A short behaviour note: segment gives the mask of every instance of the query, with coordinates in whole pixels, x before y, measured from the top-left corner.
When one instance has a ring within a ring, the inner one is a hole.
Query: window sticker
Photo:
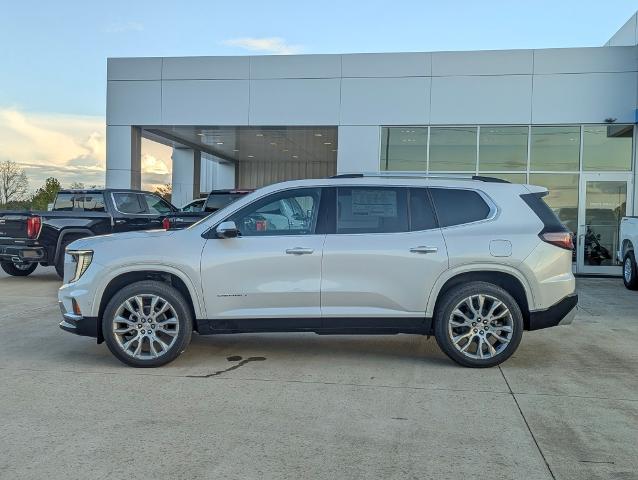
[[[352,215],[354,216],[397,217],[397,194],[395,190],[384,189],[374,190],[369,190],[353,189],[352,194]]]

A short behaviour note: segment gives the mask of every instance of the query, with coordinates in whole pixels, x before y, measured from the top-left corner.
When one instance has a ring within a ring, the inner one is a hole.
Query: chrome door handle
[[[295,248],[286,249],[286,254],[298,255],[311,254],[315,251],[314,250],[310,248],[298,247],[293,247]]]
[[[419,246],[411,248],[410,247],[410,252],[415,253],[427,254],[428,253],[435,253],[439,250],[438,249],[437,247],[425,246]]]

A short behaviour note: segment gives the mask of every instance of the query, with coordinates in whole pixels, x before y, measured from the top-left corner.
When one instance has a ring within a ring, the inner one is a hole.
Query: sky
[[[9,159],[24,165],[34,190],[48,176],[56,176],[64,185],[80,181],[88,185],[104,183],[105,141],[106,63],[107,57],[381,52],[504,49],[602,46],[638,8],[637,0],[537,0],[529,1],[483,0],[429,1],[379,0],[307,2],[302,0],[152,1],[0,0],[0,161]],[[170,149],[144,141],[143,150],[143,169],[149,184],[170,181]]]

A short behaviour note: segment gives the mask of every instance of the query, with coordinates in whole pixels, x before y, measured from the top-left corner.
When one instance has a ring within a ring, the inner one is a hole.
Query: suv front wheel
[[[164,282],[147,280],[134,283],[124,287],[114,295],[107,305],[102,320],[102,333],[109,349],[121,362],[134,367],[156,367],[171,362],[184,351],[190,342],[192,333],[192,317],[190,309],[186,301],[179,291]]]
[[[500,364],[512,355],[520,343],[524,326],[521,310],[513,297],[501,287],[485,282],[478,281],[456,286],[446,293],[435,311],[435,337],[440,348],[453,360],[461,365],[469,367],[491,367]]]

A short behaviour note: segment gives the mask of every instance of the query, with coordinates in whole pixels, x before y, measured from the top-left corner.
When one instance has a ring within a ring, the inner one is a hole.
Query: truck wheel
[[[1,268],[8,274],[12,276],[28,276],[37,268],[38,264],[36,263],[27,263],[17,264],[10,262],[4,261],[0,263]]]
[[[625,254],[623,261],[623,282],[627,289],[634,290],[638,290],[638,270],[634,253],[633,251],[630,251]]]
[[[182,353],[190,342],[192,333],[192,316],[190,307],[179,291],[164,282],[145,280],[125,286],[114,295],[107,305],[102,320],[103,337],[114,356],[127,365],[135,367],[156,367],[171,362]]]
[[[463,366],[480,368],[496,366],[511,356],[517,348],[521,341],[524,325],[522,313],[515,299],[501,287],[485,282],[476,281],[457,286],[448,291],[437,305],[435,315],[435,337],[440,348],[453,360]]]

